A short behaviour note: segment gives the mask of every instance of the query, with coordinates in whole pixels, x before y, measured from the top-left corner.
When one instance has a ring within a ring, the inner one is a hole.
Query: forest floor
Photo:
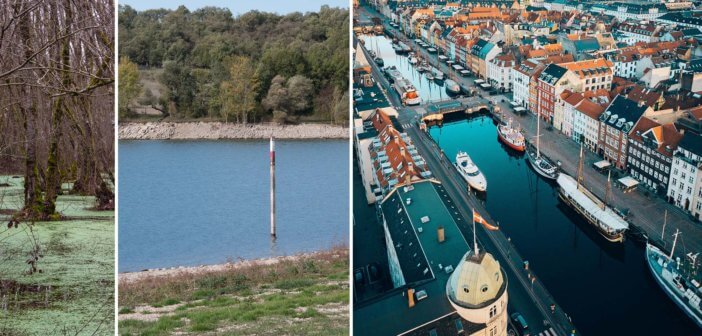
[[[6,225],[10,215],[23,205],[23,181],[22,177],[0,176],[0,335],[106,335],[114,332],[114,243],[115,229],[114,211],[92,211],[95,203],[94,197],[62,195],[57,199],[57,208],[68,220],[53,222],[37,222],[32,225],[22,222],[18,228],[8,229]],[[36,241],[43,257],[36,263],[39,271],[29,275],[27,261]]]
[[[119,139],[126,140],[180,140],[203,139],[266,139],[272,136],[281,139],[349,139],[349,128],[325,124],[306,123],[295,125],[260,124],[250,124],[246,125],[240,124],[216,122],[133,122],[119,124]]]
[[[219,265],[158,270],[119,274],[119,330],[122,335],[349,335],[349,288],[348,281],[349,257],[347,248],[335,248],[330,250],[309,254],[248,261]]]

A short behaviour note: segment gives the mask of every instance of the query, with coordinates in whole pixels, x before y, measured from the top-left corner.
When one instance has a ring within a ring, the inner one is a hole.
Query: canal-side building
[[[488,62],[488,79],[490,84],[497,90],[501,92],[507,92],[512,91],[512,69],[516,64],[516,58],[511,54],[502,54],[495,57],[495,58]]]
[[[536,114],[549,123],[553,125],[554,117],[555,105],[560,94],[566,89],[573,91],[577,91],[578,78],[576,74],[561,66],[556,64],[548,64],[538,77],[536,91]]]
[[[667,190],[668,183],[673,154],[682,136],[673,123],[661,124],[646,117],[641,117],[629,134],[629,140],[627,160],[628,160],[628,169],[631,176],[650,189],[655,192],[665,194]]]
[[[470,60],[470,69],[476,76],[487,80],[487,64],[500,53],[501,49],[494,44],[487,41],[481,38],[480,37],[472,47],[471,47],[469,56]]]
[[[600,124],[598,142],[598,152],[605,159],[618,169],[622,170],[626,168],[627,162],[627,157],[628,135],[635,124],[645,113],[653,110],[639,101],[638,103],[618,94],[599,118]]]
[[[407,134],[398,130],[402,127],[382,109],[376,109],[368,118],[378,134],[369,145],[369,149],[374,181],[380,190],[381,197],[384,197],[393,191],[396,187],[409,185],[416,181],[431,177],[431,173],[426,162],[418,153],[416,148]]]
[[[355,333],[366,335],[410,335],[415,336],[438,335],[507,336],[508,280],[501,264],[489,253],[481,251],[477,254],[467,242],[472,241],[472,237],[466,237],[459,227],[466,225],[466,219],[451,209],[454,205],[445,192],[443,185],[432,180],[421,180],[409,186],[396,189],[379,204],[379,213],[383,229],[391,279],[393,289],[369,301],[354,307],[354,317],[365,322],[354,326]]]
[[[520,63],[522,64],[517,64],[512,70],[513,101],[525,108],[529,108],[530,86],[531,79],[537,68],[541,66],[539,63],[535,63],[529,60],[525,60]]]
[[[667,193],[668,201],[699,219],[702,211],[702,136],[690,132],[684,132],[681,140],[679,141],[677,150],[674,152]]]
[[[583,147],[591,151],[595,152],[598,144],[599,129],[600,125],[599,120],[600,115],[604,113],[605,107],[591,100],[586,98],[580,93],[571,93],[564,101],[564,105],[565,115],[572,113],[572,128],[570,136],[577,144],[582,142]],[[566,129],[567,125],[562,128]],[[566,117],[565,121],[570,117]]]

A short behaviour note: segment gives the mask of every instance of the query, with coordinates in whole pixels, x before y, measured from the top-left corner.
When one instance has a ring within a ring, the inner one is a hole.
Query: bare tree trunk
[[[39,168],[37,162],[36,145],[37,147],[37,129],[36,125],[37,117],[37,113],[36,102],[29,100],[27,108],[27,98],[31,96],[31,87],[27,86],[23,86],[19,91],[21,92],[21,97],[25,97],[25,100],[16,105],[19,112],[24,117],[25,135],[25,169],[24,192],[24,208],[22,212],[27,216],[31,218],[37,217],[42,211],[42,193],[38,179],[38,175]],[[25,19],[19,21],[20,36],[24,45],[24,58],[30,58],[33,52],[31,46],[31,35],[30,31],[29,20]],[[21,9],[19,6],[14,9]],[[16,90],[10,90],[11,93]]]
[[[49,147],[49,155],[47,165],[46,194],[43,212],[45,218],[53,217],[56,213],[56,201],[61,185],[61,175],[59,169],[59,162],[60,158],[59,143],[62,138],[64,111],[67,107],[65,103],[65,95],[59,95],[54,102],[52,110],[52,124],[51,139]],[[65,37],[61,44],[61,73],[62,83],[64,88],[69,88],[71,83],[69,64],[70,60],[70,44],[68,39]],[[64,0],[65,21],[64,24],[64,35],[67,35],[72,24],[72,10],[70,0]]]

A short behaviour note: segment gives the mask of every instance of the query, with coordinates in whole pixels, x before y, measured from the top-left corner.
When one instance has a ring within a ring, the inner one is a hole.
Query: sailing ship
[[[471,188],[475,189],[479,191],[485,191],[487,186],[486,178],[485,177],[466,152],[459,151],[456,157],[455,165],[461,175]]]
[[[661,249],[647,242],[646,251],[646,260],[649,268],[655,280],[667,295],[702,329],[702,308],[700,304],[702,293],[702,289],[699,282],[693,278],[697,268],[697,258],[698,254],[687,254],[690,261],[692,271],[688,272],[681,271],[680,266],[680,261],[673,259],[675,248],[680,231],[676,231],[671,252],[667,256]]]
[[[512,126],[512,121],[511,117],[507,123],[500,123],[497,128],[498,138],[509,147],[517,151],[522,152],[525,150],[525,139],[521,132],[517,129]]]
[[[606,239],[611,242],[623,242],[625,232],[629,229],[629,224],[617,213],[603,201],[586,189],[581,183],[582,177],[582,171],[583,151],[581,146],[577,181],[570,176],[564,173],[559,174],[556,180],[559,186],[559,198],[572,208],[584,218]],[[608,177],[607,196],[610,192],[610,186]],[[604,197],[607,201],[608,196]]]
[[[550,180],[554,180],[558,177],[559,173],[559,166],[555,164],[547,157],[543,155],[540,151],[540,122],[538,117],[536,118],[537,126],[537,133],[535,141],[537,145],[533,146],[528,146],[526,150],[527,152],[527,160],[535,171],[540,175],[545,178]]]

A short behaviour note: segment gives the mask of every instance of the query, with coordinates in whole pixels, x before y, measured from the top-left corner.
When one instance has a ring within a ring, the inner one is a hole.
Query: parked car
[[[516,325],[520,332],[524,333],[528,329],[528,325],[524,317],[518,312],[516,312],[511,315],[512,322]]]

